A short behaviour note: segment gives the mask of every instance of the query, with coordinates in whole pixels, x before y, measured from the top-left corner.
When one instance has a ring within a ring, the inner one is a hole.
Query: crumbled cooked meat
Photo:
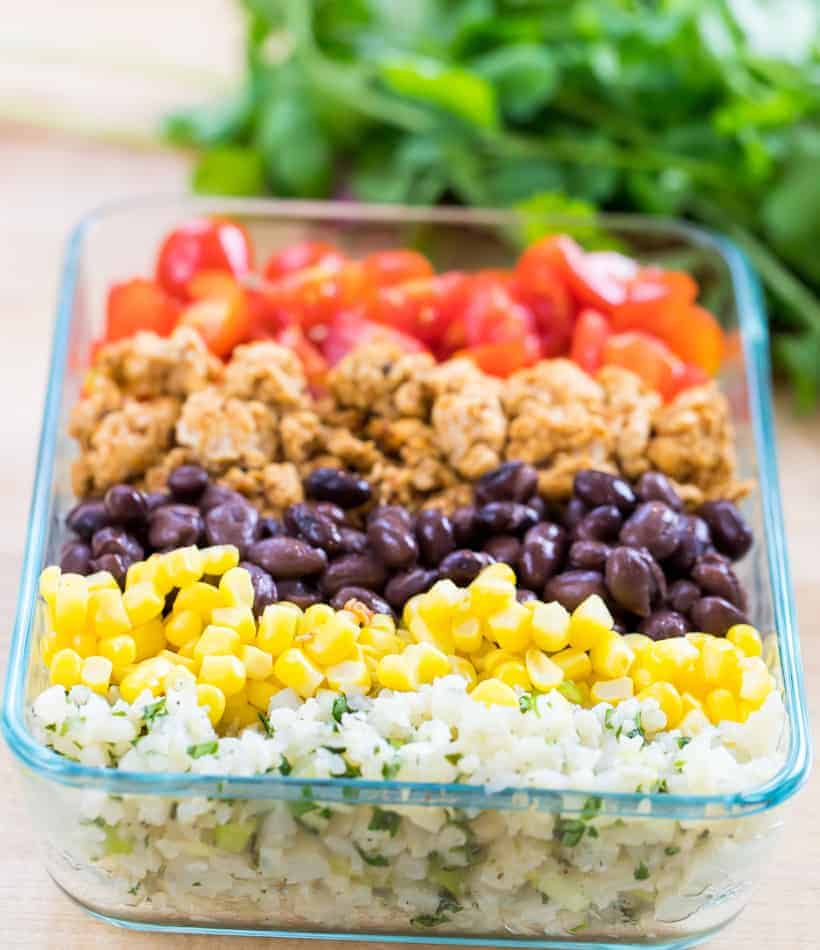
[[[431,355],[422,353],[407,353],[394,343],[374,342],[357,348],[342,359],[328,376],[328,387],[331,394],[340,406],[362,409],[388,418],[398,415],[422,416],[429,408],[429,395],[423,383],[426,374],[436,364]]]
[[[438,443],[449,464],[464,478],[475,479],[500,464],[507,432],[507,419],[504,413],[499,395],[499,387],[488,382],[483,385],[468,384],[461,390],[444,393],[435,400],[432,412],[432,421]]]
[[[91,371],[85,380],[82,397],[71,409],[68,427],[69,434],[78,441],[82,449],[88,448],[94,433],[100,422],[106,415],[121,407],[124,398],[118,387],[107,377]]]
[[[75,494],[81,496],[100,493],[112,484],[127,481],[141,477],[147,469],[158,463],[173,446],[174,427],[179,413],[179,400],[165,396],[143,401],[127,398],[120,408],[106,414],[88,437],[82,454],[72,465],[72,483]]]
[[[221,483],[246,496],[265,513],[277,515],[290,505],[304,500],[302,480],[298,470],[292,463],[271,463],[262,468],[246,470],[236,466],[229,469],[220,480]]]
[[[637,478],[650,467],[647,450],[652,424],[652,416],[661,403],[659,395],[644,384],[642,380],[634,374],[620,367],[610,366],[600,370],[596,376],[597,382],[603,387],[608,428],[613,438],[613,450],[618,470],[631,479]]]
[[[184,397],[221,379],[223,364],[207,350],[199,334],[187,327],[179,327],[167,338],[148,332],[140,332],[131,337],[106,345],[100,350],[93,372],[109,379],[125,395],[142,399],[165,395]]]
[[[224,388],[227,394],[245,400],[255,400],[280,409],[289,409],[303,407],[307,401],[307,383],[301,361],[292,350],[272,342],[259,342],[237,347],[225,369]]]
[[[322,425],[318,415],[314,411],[307,409],[286,414],[281,418],[280,427],[280,435],[283,454],[286,460],[299,464],[313,457],[323,447],[322,434]]]

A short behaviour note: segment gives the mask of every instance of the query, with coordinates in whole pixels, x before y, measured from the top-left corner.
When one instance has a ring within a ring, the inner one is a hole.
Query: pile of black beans
[[[337,607],[355,597],[379,612],[399,612],[408,599],[444,577],[464,586],[494,560],[509,563],[519,576],[519,599],[557,600],[571,610],[592,593],[600,594],[611,608],[620,630],[639,630],[658,640],[696,629],[723,635],[732,624],[745,620],[746,595],[730,564],[748,551],[753,536],[736,507],[727,501],[708,502],[695,514],[687,514],[670,481],[658,473],[646,473],[635,486],[610,474],[591,470],[578,472],[570,502],[553,508],[537,495],[537,471],[526,463],[509,462],[482,477],[475,485],[474,504],[448,514],[432,509],[413,512],[399,506],[371,506],[371,486],[355,474],[331,468],[317,468],[304,482],[306,501],[287,507],[281,519],[263,517],[241,494],[211,481],[204,469],[187,464],[171,472],[166,493],[144,493],[127,484],[112,486],[103,498],[81,502],[67,515],[67,526],[76,536],[62,548],[61,568],[81,574],[107,569],[123,584],[129,565],[153,553],[190,545],[234,544],[253,579],[257,612],[280,599],[307,606],[324,600]]]

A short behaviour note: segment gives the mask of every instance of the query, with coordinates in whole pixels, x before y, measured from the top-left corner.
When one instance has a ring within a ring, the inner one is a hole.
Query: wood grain
[[[45,379],[48,347],[62,246],[69,228],[82,213],[100,202],[129,193],[166,193],[184,189],[187,161],[176,154],[99,146],[12,126],[0,126],[0,207],[4,212],[0,237],[0,318],[3,334],[0,398],[5,434],[0,443],[0,635],[2,663],[13,613]],[[98,947],[127,950],[207,950],[228,941],[199,937],[148,935],[117,930],[88,917],[55,888],[42,869],[36,847],[36,837],[8,751],[0,750],[0,946],[19,950],[91,950]],[[789,808],[786,831],[770,867],[762,869],[763,882],[747,910],[726,932],[708,945],[714,950],[764,947],[768,950],[811,950],[819,945],[820,861],[820,779],[817,775]],[[817,574],[820,510],[815,492],[820,469],[820,419],[794,420],[784,400],[778,406],[778,430],[784,498],[810,696],[820,695],[820,644],[817,618],[820,607]],[[288,950],[309,945],[296,940],[270,941],[259,937],[236,946]]]

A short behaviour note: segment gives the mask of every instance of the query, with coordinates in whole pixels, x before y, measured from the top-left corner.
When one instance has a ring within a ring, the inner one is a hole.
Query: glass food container
[[[69,241],[61,285],[35,485],[3,709],[4,734],[21,767],[28,796],[44,841],[46,866],[58,885],[89,912],[123,926],[159,930],[371,939],[526,947],[691,947],[726,925],[743,907],[781,821],[782,807],[806,778],[811,752],[775,458],[766,324],[758,285],[740,251],[725,239],[678,222],[624,216],[602,217],[598,222],[526,219],[495,211],[413,209],[357,205],[185,199],[117,204],[83,220]],[[697,277],[707,304],[729,332],[730,347],[719,381],[731,404],[741,474],[755,479],[756,489],[743,507],[758,541],[739,569],[750,594],[750,616],[767,637],[764,654],[781,687],[788,721],[780,740],[780,770],[763,785],[725,796],[577,792],[552,788],[488,790],[480,786],[344,779],[145,773],[83,766],[37,744],[28,728],[29,703],[48,683],[36,646],[44,625],[37,593],[40,568],[57,559],[71,497],[69,467],[74,448],[66,430],[68,413],[80,390],[89,344],[101,325],[106,289],[112,281],[151,271],[153,253],[165,231],[199,212],[242,219],[262,256],[299,239],[325,239],[352,255],[390,246],[416,246],[443,269],[506,265],[521,246],[522,228],[573,232],[582,242],[600,226],[640,260],[686,268]],[[395,857],[351,864],[345,857],[351,829],[383,825],[387,814],[402,817]],[[595,851],[572,848],[591,813],[596,819]],[[436,857],[445,847],[462,855],[460,879]],[[419,879],[437,896],[421,910],[414,894]],[[633,870],[644,860],[662,868],[650,881]]]

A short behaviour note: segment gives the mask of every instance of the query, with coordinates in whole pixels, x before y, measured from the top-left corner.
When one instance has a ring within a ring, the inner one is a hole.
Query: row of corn
[[[369,693],[384,688],[406,692],[453,672],[464,677],[474,699],[489,705],[518,706],[522,692],[556,690],[584,705],[653,697],[666,715],[667,726],[693,734],[709,722],[742,721],[763,703],[775,684],[762,658],[758,631],[747,625],[733,626],[725,639],[699,633],[657,642],[639,634],[619,635],[603,600],[592,595],[570,614],[559,603],[517,602],[514,571],[502,563],[489,566],[465,589],[445,580],[407,602],[400,625],[352,600],[342,611],[320,603],[303,610],[288,602],[267,606],[257,621],[252,610],[254,593],[249,574],[239,566],[236,548],[221,546],[202,549],[191,547],[153,556],[130,567],[123,592],[105,571],[85,577],[46,567],[39,588],[46,605],[48,631],[41,640],[41,653],[53,683],[69,688],[80,683],[104,695],[114,685],[123,699],[132,703],[146,691],[157,697],[190,682],[214,724],[230,730],[256,722],[274,694],[287,687],[306,699],[322,688]]]

